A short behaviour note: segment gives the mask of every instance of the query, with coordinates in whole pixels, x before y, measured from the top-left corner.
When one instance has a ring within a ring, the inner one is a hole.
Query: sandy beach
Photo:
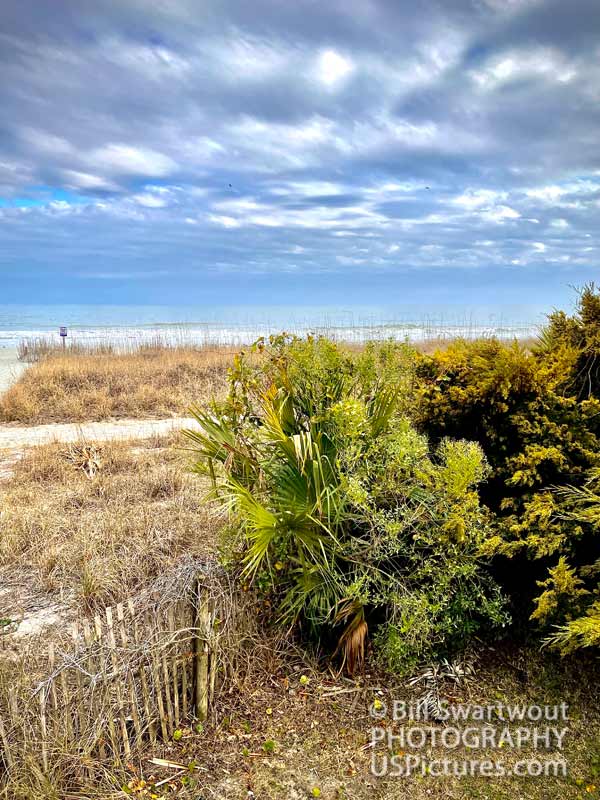
[[[18,361],[17,356],[17,350],[14,348],[4,348],[0,350],[0,393],[6,391],[25,369],[28,366]]]

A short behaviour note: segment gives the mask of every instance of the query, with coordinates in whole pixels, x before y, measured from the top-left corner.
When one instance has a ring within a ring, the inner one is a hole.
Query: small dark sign
[[[62,337],[66,337],[67,335],[67,327],[63,326],[61,326],[60,329],[60,336]]]

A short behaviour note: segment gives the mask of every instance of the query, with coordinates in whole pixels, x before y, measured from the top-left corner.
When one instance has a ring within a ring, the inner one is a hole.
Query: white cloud
[[[548,204],[559,204],[564,207],[573,207],[577,203],[563,203],[562,198],[566,196],[583,196],[596,193],[600,190],[600,183],[588,180],[581,180],[558,185],[556,184],[531,188],[525,190],[525,195],[530,198],[541,201]]]
[[[450,201],[455,205],[470,210],[492,205],[498,200],[505,200],[508,193],[485,189],[475,190],[470,189]]]
[[[339,195],[347,191],[347,188],[340,184],[324,181],[293,181],[281,186],[270,189],[270,194],[277,196],[298,195],[305,197],[324,195]]]
[[[299,168],[319,164],[322,156],[321,148],[328,144],[335,146],[338,142],[334,129],[334,122],[321,116],[314,116],[299,124],[269,123],[250,116],[246,116],[228,126],[227,135],[231,137],[231,150],[245,169],[257,167],[264,171],[277,171],[283,165]]]
[[[114,183],[100,176],[75,170],[67,169],[62,173],[66,181],[66,185],[72,188],[81,189],[97,189],[109,191],[116,191],[118,187]]]
[[[327,49],[320,54],[317,61],[316,73],[319,80],[328,87],[334,87],[346,79],[354,71],[354,63],[348,58],[343,56],[333,49]]]
[[[133,196],[133,200],[139,205],[149,208],[163,208],[168,205],[168,201],[162,196],[158,196],[157,194],[147,193],[141,193]]]
[[[480,212],[480,216],[487,221],[501,224],[508,220],[515,220],[521,217],[520,213],[511,207],[504,205],[500,205],[493,208]]]
[[[487,91],[494,90],[504,84],[528,77],[544,77],[560,83],[568,83],[576,77],[576,70],[568,63],[563,55],[554,49],[547,47],[545,48],[535,48],[511,50],[490,59],[483,69],[470,71],[470,75],[473,81],[481,88]]]
[[[113,143],[94,150],[89,157],[89,161],[97,167],[112,173],[134,175],[147,175],[157,177],[163,177],[174,171],[177,167],[176,163],[169,157],[163,154],[147,148],[134,147],[123,144]]]
[[[241,222],[234,218],[226,215],[222,215],[208,214],[208,220],[214,224],[227,228],[231,229],[240,227]]]
[[[119,36],[102,39],[98,46],[102,52],[103,56],[125,70],[137,72],[146,80],[172,80],[176,78],[181,79],[191,72],[193,68],[192,63],[164,46],[157,46],[133,44]]]

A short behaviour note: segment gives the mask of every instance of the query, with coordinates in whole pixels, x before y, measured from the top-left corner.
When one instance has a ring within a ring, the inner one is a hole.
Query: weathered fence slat
[[[208,707],[208,643],[207,638],[210,619],[210,613],[208,600],[204,592],[199,591],[198,595],[194,625],[195,630],[194,649],[195,657],[194,661],[195,673],[194,685],[195,711],[197,718],[203,722],[207,717]]]
[[[172,690],[173,701],[174,723],[175,728],[179,728],[180,722],[179,696],[180,690],[178,678],[178,661],[180,650],[180,646],[176,634],[176,627],[173,607],[168,607],[167,616],[168,630],[172,641],[171,650],[171,668]]]
[[[113,715],[109,703],[107,712],[108,720],[107,719],[110,742],[114,760],[120,761],[118,741],[116,728]],[[102,619],[99,614],[96,614],[94,618],[94,624],[98,645],[103,641],[103,626]],[[98,665],[102,668],[101,664]]]
[[[77,720],[77,730],[80,741],[86,726],[86,713],[83,698],[84,690],[81,670],[75,666],[76,693],[75,698],[75,716]],[[79,646],[79,628],[76,622],[71,627],[72,638],[74,645],[74,649],[76,653]]]
[[[188,676],[189,654],[189,642],[184,639],[182,649],[182,675],[181,682],[182,704],[182,710],[183,718],[187,720],[188,714]],[[178,603],[179,617],[179,627],[185,631],[189,628],[189,620],[186,611],[186,607],[184,603]]]
[[[147,740],[155,744],[159,736],[167,742],[182,725],[191,722],[190,713],[200,720],[205,720],[214,694],[216,667],[210,646],[211,610],[207,591],[200,586],[194,599],[179,600],[149,613],[137,612],[133,600],[106,608],[91,620],[83,619],[70,625],[72,653],[64,653],[51,642],[40,657],[47,658],[48,675],[37,688],[37,710],[30,707],[31,693],[19,695],[10,691],[0,699],[4,704],[0,716],[0,790],[12,772],[27,756],[38,758],[45,773],[52,769],[53,754],[67,750],[84,758],[84,770],[91,769],[90,757],[121,763]]]
[[[118,713],[125,755],[129,756],[131,751],[124,710],[124,705],[122,687],[121,682],[118,677],[118,661],[115,636],[114,632],[112,606],[105,608],[109,647],[111,652],[111,660],[114,673],[117,678],[115,682],[115,686],[117,701]]]
[[[136,738],[136,743],[140,743],[142,739],[142,730],[137,706],[137,702],[134,678],[132,672],[128,668],[127,673],[127,680],[131,713],[133,721]],[[119,603],[116,608],[117,612],[117,618],[119,625],[121,644],[125,650],[128,646],[128,638],[124,621],[124,608],[122,603]]]
[[[54,721],[58,726],[60,723],[57,717],[58,708],[59,708],[57,693],[57,687],[55,682],[52,678],[50,681],[50,694],[52,709],[54,713]],[[55,650],[54,643],[51,642],[48,647],[48,661],[51,675],[53,675],[55,668]]]
[[[150,740],[153,745],[156,741],[156,727],[154,717],[150,709],[150,696],[148,688],[148,683],[146,675],[146,663],[142,662],[140,666],[140,671],[139,673],[143,707],[146,723],[148,729]],[[135,615],[135,610],[133,602],[130,598],[128,601],[128,609],[132,622],[132,630],[134,642],[138,646],[141,644],[139,636],[139,629]]]
[[[100,724],[96,723],[96,728],[93,738],[93,744],[97,744],[99,756],[103,761],[106,757],[106,751],[104,741],[105,737],[102,710],[102,702],[94,685],[88,689],[89,695],[88,700],[93,717],[96,721],[100,720]],[[86,664],[89,675],[94,675],[101,672],[102,666],[100,657],[96,658],[93,653],[93,646],[96,640],[88,620],[83,620],[83,630],[84,640],[87,650],[87,659]]]
[[[43,689],[38,692],[40,708],[40,721],[41,743],[41,747],[42,761],[44,772],[48,772],[48,767],[47,734],[46,698]]]
[[[166,716],[161,685],[159,663],[157,653],[153,647],[151,654],[151,669],[158,710],[159,721],[161,730],[162,738],[166,740],[168,737],[168,733]]]

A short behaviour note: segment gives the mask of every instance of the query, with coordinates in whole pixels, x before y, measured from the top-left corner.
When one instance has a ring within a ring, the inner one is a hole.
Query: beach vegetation
[[[457,342],[442,352],[421,356],[417,369],[420,385],[417,426],[435,442],[448,437],[463,437],[480,443],[491,471],[480,491],[481,501],[491,513],[491,524],[495,532],[482,547],[494,560],[495,573],[512,600],[513,615],[523,631],[549,636],[549,643],[565,652],[580,646],[590,646],[598,641],[599,560],[600,556],[598,501],[600,454],[600,295],[592,284],[580,292],[574,314],[552,313],[535,347],[528,351],[517,343],[507,345],[497,341]]]
[[[50,422],[77,422],[123,418],[160,418],[185,415],[192,400],[202,402],[224,391],[226,384],[226,370],[232,358],[232,349],[189,346],[172,347],[159,343],[121,351],[103,347],[85,348],[55,349],[40,356],[0,398],[0,422],[19,422],[25,424],[44,424]]]
[[[263,359],[252,365],[240,354],[230,375],[230,394],[225,402],[194,411],[200,428],[186,432],[197,451],[196,471],[212,479],[212,498],[230,513],[228,550],[243,580],[254,584],[273,613],[273,620],[321,644],[331,644],[351,673],[363,663],[368,627],[374,627],[380,656],[389,667],[403,673],[422,660],[455,652],[484,630],[502,627],[507,621],[500,590],[487,572],[480,553],[492,533],[476,490],[489,471],[480,445],[464,440],[442,439],[433,450],[407,417],[414,390],[414,351],[400,344],[372,345],[352,355],[325,339],[300,339],[282,336],[256,343]]]

